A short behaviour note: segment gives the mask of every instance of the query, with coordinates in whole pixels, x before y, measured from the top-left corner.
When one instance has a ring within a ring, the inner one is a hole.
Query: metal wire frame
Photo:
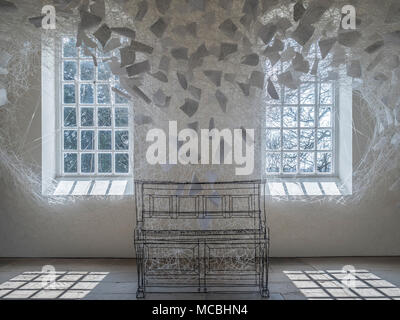
[[[268,282],[269,256],[269,230],[266,224],[265,202],[261,200],[265,193],[265,180],[252,180],[251,181],[203,182],[135,181],[135,188],[137,224],[135,232],[135,244],[137,260],[138,283],[137,298],[144,298],[146,292],[236,292],[258,292],[264,297],[269,297]],[[192,224],[207,220],[218,220],[228,224],[238,218],[238,227],[218,228],[201,228],[189,229],[178,223],[185,220]],[[220,198],[218,210],[210,210],[206,204],[209,197]],[[194,207],[187,209],[180,206],[180,199],[191,199]],[[241,200],[248,208],[238,208],[234,200]],[[161,201],[161,207],[155,207],[153,200],[158,197]],[[165,222],[172,224],[174,228],[165,228],[161,225]],[[241,226],[246,221],[249,225]]]

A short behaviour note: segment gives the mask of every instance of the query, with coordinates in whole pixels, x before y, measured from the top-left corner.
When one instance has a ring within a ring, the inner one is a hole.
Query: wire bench
[[[136,181],[135,188],[137,223],[135,233],[135,244],[138,268],[138,281],[137,298],[144,298],[146,292],[258,292],[264,297],[268,297],[269,231],[267,227],[263,196],[264,183],[260,180],[248,181],[220,182],[211,183],[195,182],[176,183],[172,182]]]

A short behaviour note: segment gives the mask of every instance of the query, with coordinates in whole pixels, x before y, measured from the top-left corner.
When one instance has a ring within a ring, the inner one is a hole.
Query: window
[[[336,96],[335,81],[323,81],[316,77],[307,74],[302,77],[300,87],[293,89],[278,85],[276,76],[271,78],[279,95],[279,100],[269,100],[266,109],[266,151],[265,168],[267,175],[286,176],[329,176],[335,174],[335,116]],[[273,68],[278,72],[285,71],[285,64],[281,63]],[[316,50],[311,50],[310,69],[317,54]]]
[[[89,49],[97,56],[98,65],[96,66],[92,57],[82,48],[76,48],[75,38],[64,37],[62,41],[62,46],[60,63],[61,103],[61,151],[60,172],[62,176],[96,176],[100,175],[111,176],[121,176],[131,174],[132,170],[131,165],[132,146],[131,131],[131,119],[127,99],[115,93],[112,89],[114,87],[119,88],[116,77],[112,73],[106,60],[111,57],[113,53],[103,54],[99,50]]]
[[[334,82],[303,82],[299,89],[282,88],[280,101],[274,105],[269,105],[266,110],[266,170],[268,174],[294,174],[317,175],[334,173],[334,120],[333,116],[334,110]]]

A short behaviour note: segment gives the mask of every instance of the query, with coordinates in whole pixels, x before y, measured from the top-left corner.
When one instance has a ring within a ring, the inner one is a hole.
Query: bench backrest
[[[234,229],[247,228],[256,229],[260,228],[265,220],[264,202],[260,200],[263,194],[264,183],[260,180],[248,181],[205,183],[201,182],[191,183],[136,181],[135,188],[137,223],[147,229],[206,229],[212,228],[223,229]]]

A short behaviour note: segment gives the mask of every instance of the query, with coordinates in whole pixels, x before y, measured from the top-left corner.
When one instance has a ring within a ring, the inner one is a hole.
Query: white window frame
[[[129,173],[105,173],[63,174],[63,159],[62,155],[63,141],[63,111],[62,96],[63,90],[61,77],[63,76],[63,61],[61,56],[62,52],[62,37],[56,37],[49,35],[42,35],[42,137],[42,195],[53,195],[55,191],[63,182],[74,181],[73,187],[67,195],[101,195],[93,192],[96,187],[97,183],[108,182],[109,186],[105,195],[110,196],[132,195],[134,191],[133,181],[134,165],[134,135],[133,109],[130,101],[126,106],[128,108],[129,124],[127,128],[120,128],[129,131],[129,150],[113,151],[117,153],[127,153],[129,156]],[[90,181],[90,187],[86,194],[80,194],[73,189],[80,183],[86,181]],[[78,86],[75,93],[76,99],[79,99],[78,91],[80,86]],[[113,106],[105,103],[104,107],[111,107],[114,116]],[[123,190],[119,186],[126,181],[126,186]],[[111,99],[114,99],[114,92],[110,90]],[[112,134],[112,143],[114,149],[115,138]],[[104,150],[104,153],[112,153],[112,150]],[[115,167],[114,160],[112,160],[113,172]],[[76,113],[77,123],[80,115]],[[72,36],[71,34],[64,34],[65,37]],[[106,129],[100,126],[97,130]],[[112,118],[112,125],[114,125],[114,118]],[[97,149],[97,142],[95,139],[95,146]],[[92,149],[90,153],[96,152]],[[78,138],[78,148],[80,142]],[[117,107],[123,105],[114,105]],[[95,159],[97,168],[97,159]],[[97,113],[93,116],[97,117]]]
[[[129,104],[115,104],[115,92],[111,89],[117,82],[113,76],[111,80],[105,81],[97,79],[97,66],[95,70],[94,80],[80,80],[80,63],[83,61],[93,61],[91,57],[82,57],[81,48],[77,48],[77,58],[63,57],[63,50],[62,46],[63,38],[68,37],[68,35],[59,39],[59,49],[58,66],[59,89],[59,127],[61,130],[59,145],[59,176],[64,177],[97,177],[101,176],[114,177],[124,177],[132,175],[133,153],[133,122],[132,109]],[[97,124],[97,114],[98,108],[107,107],[111,108],[112,117],[111,120],[111,127],[99,127]],[[112,169],[111,173],[102,173],[98,172],[98,153],[112,154]],[[77,151],[73,150],[69,151],[64,149],[64,130],[77,130]],[[84,104],[80,102],[80,84],[93,84],[93,95],[94,100],[93,104]],[[74,61],[77,65],[77,80],[67,81],[63,79],[63,66],[65,61]],[[64,127],[63,118],[64,107],[76,107],[76,117],[77,127]],[[65,173],[63,159],[65,153],[77,154],[77,173]],[[130,147],[126,150],[115,150],[115,133],[119,131],[128,131],[129,137],[128,142]],[[81,155],[86,153],[95,155],[95,165],[94,172],[85,173],[81,171]],[[129,170],[127,173],[117,173],[115,170],[115,154],[128,154]],[[101,104],[97,103],[97,85],[105,84],[109,85],[111,104]],[[81,108],[94,108],[94,126],[85,127],[80,124],[80,114]],[[128,108],[128,126],[119,128],[115,126],[115,108]],[[94,131],[94,149],[85,151],[81,149],[81,131]],[[111,141],[112,145],[111,150],[100,150],[98,147],[98,135],[99,131],[111,131]],[[63,103],[63,98],[64,84],[75,84],[75,103],[70,105]],[[96,51],[96,55],[99,62],[103,59]]]
[[[337,104],[338,98],[337,85],[336,81],[323,81],[317,78],[313,81],[308,80],[302,82],[297,90],[296,88],[298,104],[285,104],[285,87],[281,88],[279,94],[282,103],[274,104],[267,104],[265,107],[265,117],[263,133],[265,136],[263,147],[265,157],[263,169],[267,177],[289,178],[292,177],[335,177],[338,171],[337,164],[337,132],[339,128],[339,124],[337,121]],[[304,105],[300,103],[301,86],[305,83],[313,83],[315,91],[315,103]],[[304,127],[300,127],[300,107],[314,107],[314,126]],[[314,130],[314,148],[307,150],[300,149],[300,130]],[[318,153],[332,153],[331,168],[331,172],[319,172],[317,169],[317,157]],[[321,105],[319,102],[319,89],[322,83],[332,83],[332,104],[327,104]],[[293,107],[297,109],[297,125],[294,127],[284,127],[283,110],[286,107]],[[327,150],[318,150],[318,130],[325,130],[331,130],[331,149]],[[290,150],[286,150],[283,148],[284,130],[295,130],[297,133],[297,148]],[[300,172],[300,153],[312,153],[314,160],[314,168],[313,172]],[[271,150],[267,149],[267,140],[266,136],[268,130],[280,130],[280,148],[276,150]],[[297,153],[296,172],[283,172],[283,157],[284,153]],[[275,153],[280,154],[280,171],[276,173],[274,172],[267,172],[267,163],[266,158],[268,153]],[[319,127],[319,112],[320,106],[331,107],[331,127]],[[267,114],[271,108],[280,108],[280,127],[267,127]]]
[[[333,80],[334,84],[332,115],[332,173],[317,173],[316,168],[316,161],[314,164],[315,169],[314,173],[282,173],[282,165],[279,173],[267,173],[266,163],[268,151],[266,147],[267,121],[267,107],[273,105],[267,102],[262,106],[264,115],[264,120],[261,126],[261,156],[262,174],[267,182],[266,195],[281,196],[287,197],[292,195],[286,185],[289,184],[295,184],[302,191],[293,196],[305,196],[310,195],[307,191],[305,185],[312,185],[319,191],[315,195],[343,196],[352,194],[353,157],[352,152],[353,122],[352,118],[353,96],[353,88],[352,84],[353,80],[347,76],[345,68],[341,68],[338,72],[339,76],[338,80]],[[279,187],[281,191],[274,194],[268,184],[275,184]],[[283,127],[282,108],[281,109],[281,126],[276,128],[281,130],[281,140]],[[315,126],[317,126],[318,116],[317,111],[315,111]],[[315,135],[315,152],[317,152],[317,138]],[[277,92],[282,98],[283,88]],[[315,103],[319,105],[319,98],[317,95]],[[294,152],[298,152],[300,146],[299,144]],[[299,112],[297,120],[299,125],[300,113]],[[275,106],[284,106],[284,104],[276,104]],[[323,81],[315,77],[315,81]],[[279,69],[282,73],[282,64]],[[297,162],[297,170],[300,168]],[[298,131],[298,142],[300,137]],[[298,125],[295,129],[300,129]]]

